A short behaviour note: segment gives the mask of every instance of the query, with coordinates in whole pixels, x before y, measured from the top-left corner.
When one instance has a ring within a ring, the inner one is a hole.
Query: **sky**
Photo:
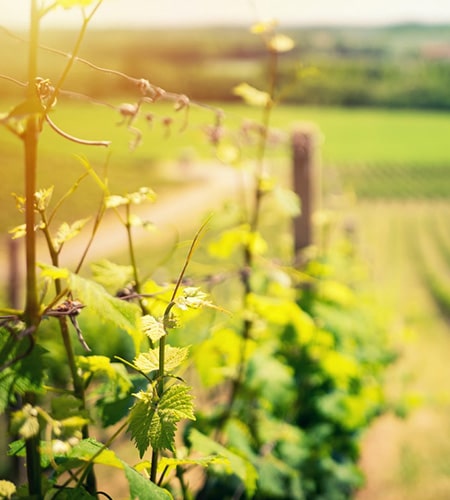
[[[170,26],[235,24],[250,25],[258,21],[277,19],[281,25],[299,24],[304,25],[319,24],[334,25],[338,24],[369,25],[402,22],[425,22],[429,23],[446,22],[450,23],[450,0],[104,0],[92,23],[95,27]],[[26,27],[30,0],[0,0],[0,25],[11,28]],[[75,9],[66,10],[59,8],[57,12],[53,12],[46,18],[44,26],[78,26],[81,14]],[[37,0],[49,4],[52,0]]]

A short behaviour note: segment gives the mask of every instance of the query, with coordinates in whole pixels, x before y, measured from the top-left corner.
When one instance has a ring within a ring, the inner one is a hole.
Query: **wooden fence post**
[[[314,180],[314,146],[315,138],[312,132],[295,129],[292,134],[293,191],[298,195],[301,201],[301,214],[293,219],[294,240],[294,255],[297,256],[300,251],[313,243],[313,231],[312,218],[314,203],[314,195],[315,191]]]

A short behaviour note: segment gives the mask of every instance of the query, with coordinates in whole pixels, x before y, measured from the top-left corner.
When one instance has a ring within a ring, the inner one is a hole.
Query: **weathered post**
[[[296,129],[292,134],[293,191],[298,195],[301,201],[301,214],[293,219],[294,240],[294,255],[297,256],[300,251],[313,243],[313,228],[312,219],[314,200],[314,136],[313,132]]]

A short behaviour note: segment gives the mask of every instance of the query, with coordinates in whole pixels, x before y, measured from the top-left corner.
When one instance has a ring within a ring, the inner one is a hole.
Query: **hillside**
[[[397,25],[382,27],[313,27],[291,27],[285,30],[296,42],[296,48],[284,57],[281,64],[280,90],[285,102],[320,105],[373,106],[432,109],[450,109],[450,96],[448,89],[450,78],[450,25]],[[264,50],[259,39],[243,28],[219,28],[138,30],[132,31],[94,31],[89,33],[85,41],[82,54],[93,62],[101,61],[103,65],[139,77],[144,77],[166,89],[187,94],[193,98],[212,101],[233,100],[232,87],[243,80],[260,87],[265,80]],[[90,69],[80,65],[75,81],[68,82],[74,87],[92,96],[109,94],[118,95],[125,93],[128,84],[124,81],[108,78],[102,79]],[[3,31],[0,35],[3,51],[1,72],[25,80],[21,64],[27,45],[12,38]],[[42,40],[43,45],[70,52],[75,34],[69,31],[53,31],[44,33]],[[43,77],[56,78],[64,58],[44,50],[41,54],[41,72]],[[0,90],[4,96],[17,91],[10,83],[1,81]]]

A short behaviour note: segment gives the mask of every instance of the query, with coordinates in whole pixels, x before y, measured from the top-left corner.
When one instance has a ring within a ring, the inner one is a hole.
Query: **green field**
[[[355,191],[358,197],[384,198],[415,197],[445,198],[450,191],[450,150],[447,145],[450,134],[450,115],[436,112],[398,111],[363,109],[281,107],[275,111],[272,123],[274,128],[284,131],[285,147],[276,149],[268,154],[280,156],[289,165],[289,132],[295,127],[316,128],[318,150],[327,183],[333,178],[333,185],[324,188]],[[85,171],[75,155],[86,157],[100,174],[107,164],[111,190],[120,192],[134,190],[138,184],[152,186],[158,193],[186,183],[177,170],[171,170],[168,166],[161,167],[161,161],[177,162],[187,157],[196,162],[214,159],[214,149],[208,141],[204,129],[214,123],[215,112],[193,106],[189,113],[186,129],[184,111],[174,112],[171,104],[149,106],[143,111],[154,114],[151,126],[142,119],[136,124],[142,133],[142,144],[134,151],[129,151],[128,144],[135,136],[124,126],[118,126],[120,119],[118,112],[108,107],[61,99],[52,116],[55,123],[66,132],[83,139],[98,140],[112,140],[111,154],[103,148],[82,146],[65,140],[46,127],[42,140],[40,154],[39,187],[52,185],[55,173],[61,183],[59,196]],[[0,227],[2,231],[19,220],[11,206],[9,193],[21,191],[22,162],[20,141],[4,129],[0,129],[3,180],[0,189],[1,204]],[[239,105],[212,106],[225,112],[224,126],[231,137],[247,119],[259,119],[259,111]],[[82,213],[89,213],[100,195],[94,183],[88,179],[83,187],[84,197],[75,196],[71,203]],[[11,108],[11,102],[1,102],[0,109],[5,111]],[[169,128],[161,123],[167,117],[174,119]],[[116,100],[111,103],[117,106],[122,101]]]

